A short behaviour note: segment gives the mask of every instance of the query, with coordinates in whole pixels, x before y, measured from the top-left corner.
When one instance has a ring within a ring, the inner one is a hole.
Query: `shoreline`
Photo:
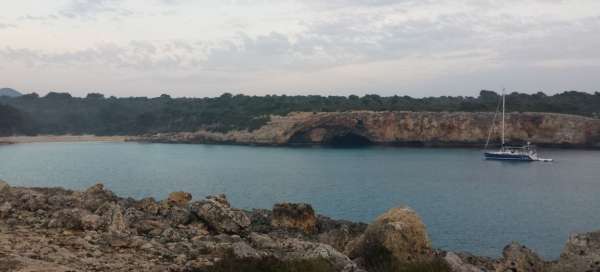
[[[318,214],[309,203],[275,203],[272,209],[243,210],[232,207],[224,194],[197,198],[186,192],[173,192],[164,200],[123,198],[99,184],[82,191],[75,191],[58,187],[13,187],[0,179],[0,266],[17,271],[128,271],[140,269],[145,271],[245,271],[256,266],[265,268],[297,265],[296,271],[337,271],[341,272],[396,271],[391,269],[380,270],[380,267],[422,268],[414,271],[470,272],[479,271],[519,271],[582,272],[597,268],[600,261],[600,231],[570,235],[559,259],[545,260],[530,249],[513,241],[503,249],[501,257],[493,258],[458,252],[444,251],[433,247],[425,226],[418,214],[407,206],[392,208],[368,224],[334,219]],[[303,265],[321,269],[304,270]]]
[[[36,143],[41,143],[64,142],[125,142],[130,137],[126,136],[107,136],[85,135],[39,135],[37,136],[16,136],[0,137],[0,144],[13,144]]]
[[[221,141],[178,141],[149,139],[143,136],[120,136],[116,135],[110,136],[82,135],[40,135],[36,136],[14,136],[0,137],[0,145],[43,143],[65,143],[88,142],[126,142],[156,144],[178,144],[240,146],[257,147],[276,147],[309,148],[319,147],[328,148],[364,148],[375,147],[414,148],[434,149],[439,148],[450,148],[483,149],[484,143],[446,142],[396,142],[372,143],[364,145],[348,146],[338,146],[321,143],[264,143]],[[591,151],[600,150],[600,146],[594,145],[560,144],[534,144],[535,146],[543,148],[571,150],[587,150]],[[490,145],[495,148],[498,145]]]

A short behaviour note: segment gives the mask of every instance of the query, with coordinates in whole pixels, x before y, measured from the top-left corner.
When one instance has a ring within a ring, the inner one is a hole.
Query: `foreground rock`
[[[120,198],[99,183],[82,192],[71,191],[58,188],[29,188],[11,187],[5,182],[0,182],[0,271],[212,271],[211,267],[233,259],[244,261],[265,259],[282,263],[304,261],[324,262],[335,271],[360,271],[359,267],[345,255],[332,246],[319,241],[319,235],[326,235],[337,225],[329,222],[323,232],[318,232],[316,215],[308,205],[288,204],[303,213],[311,211],[309,218],[293,218],[295,224],[287,225],[270,224],[272,218],[277,223],[280,214],[273,217],[271,211],[243,211],[232,207],[224,195],[212,196],[193,202],[190,194],[183,192],[171,193],[167,199],[159,201],[149,198],[139,200]],[[342,227],[348,223],[338,223]]]
[[[600,271],[600,231],[597,231],[588,233],[572,235],[567,242],[558,262],[553,266],[552,271],[586,271],[595,272]]]
[[[368,259],[372,254],[383,255],[389,255],[399,262],[406,263],[429,261],[433,255],[431,244],[424,225],[416,213],[412,209],[405,207],[392,209],[377,218],[356,241],[354,245],[351,245],[348,251],[350,257],[355,258]]]
[[[273,208],[273,214],[271,222],[271,225],[276,228],[293,229],[302,231],[308,234],[316,232],[317,223],[317,219],[314,211],[311,205],[307,204],[282,203],[280,204],[276,204]]]
[[[211,196],[204,200],[192,203],[190,206],[190,210],[199,218],[208,224],[211,228],[220,233],[239,234],[245,231],[247,227],[249,227],[251,223],[250,218],[243,212],[239,210],[231,208],[230,204],[224,195],[218,196]]]
[[[53,188],[31,188],[13,187],[0,180],[0,271],[187,271],[261,271],[270,267],[281,269],[275,271],[366,271],[452,271],[461,272],[490,271],[583,271],[600,271],[600,231],[571,236],[559,260],[547,263],[526,247],[514,243],[505,247],[502,258],[495,260],[463,253],[443,252],[432,248],[424,225],[415,211],[405,207],[392,209],[380,216],[371,225],[331,219],[316,214],[310,205],[294,203],[276,204],[273,210],[259,210],[245,211],[233,208],[223,194],[193,201],[190,194],[183,192],[171,193],[167,199],[160,201],[149,198],[139,200],[118,197],[99,183],[82,192]],[[295,265],[295,270],[284,270]]]

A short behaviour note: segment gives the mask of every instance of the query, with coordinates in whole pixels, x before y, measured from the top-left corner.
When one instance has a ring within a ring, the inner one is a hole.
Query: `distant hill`
[[[9,88],[1,88],[0,91],[0,97],[2,96],[13,97],[17,97],[22,95],[21,93],[13,89]]]

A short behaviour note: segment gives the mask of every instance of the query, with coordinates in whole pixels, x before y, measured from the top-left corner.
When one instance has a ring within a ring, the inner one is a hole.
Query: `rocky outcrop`
[[[468,146],[475,145],[480,146],[486,141],[495,113],[435,112],[384,112],[356,111],[354,112],[305,113],[293,113],[286,116],[273,116],[268,124],[254,131],[233,131],[226,133],[220,133],[205,131],[174,133],[164,133],[133,138],[130,140],[158,142],[191,143],[224,143],[270,145],[305,144],[386,144],[447,146],[452,145]],[[506,136],[508,140],[518,142],[529,141],[535,144],[571,147],[600,147],[600,120],[581,116],[545,113],[508,113],[506,121]],[[496,128],[493,139],[497,141],[500,136]]]
[[[444,255],[444,259],[450,268],[452,272],[480,272],[485,271],[482,269],[472,264],[470,264],[464,261],[460,256],[453,252],[447,252],[445,256]]]
[[[400,263],[411,263],[429,261],[433,255],[433,251],[424,225],[418,215],[412,209],[405,207],[394,208],[379,216],[353,244],[349,246],[348,253],[351,258],[368,259],[372,254],[383,255],[388,255],[396,261]]]
[[[600,231],[597,231],[588,233],[571,235],[566,244],[557,263],[552,267],[552,271],[577,271],[596,272],[600,271]]]
[[[496,271],[533,272],[540,272],[547,271],[547,264],[534,252],[526,247],[514,242],[506,246],[503,250],[503,257],[497,265],[496,267]]]
[[[296,229],[309,234],[316,232],[317,223],[317,219],[314,211],[311,205],[302,203],[298,204],[292,203],[281,203],[275,205],[273,208],[273,212],[271,221],[271,225],[276,228],[291,229]]]
[[[243,262],[278,261],[285,265],[305,261],[325,262],[331,271],[357,272],[372,268],[376,271],[391,267],[395,271],[404,271],[403,264],[415,271],[447,271],[464,272],[487,271],[552,271],[570,271],[575,272],[600,271],[600,232],[573,235],[569,240],[559,260],[547,262],[525,247],[514,243],[504,249],[502,258],[496,260],[463,253],[444,252],[432,248],[424,225],[416,212],[406,207],[392,209],[380,216],[370,225],[332,219],[316,214],[309,204],[276,204],[273,210],[259,210],[245,211],[232,208],[224,195],[210,196],[200,201],[190,202],[191,195],[184,193],[171,194],[167,199],[160,201],[149,198],[138,200],[119,197],[99,184],[83,192],[72,191],[59,188],[26,188],[9,186],[6,182],[0,182],[0,271],[209,271],[218,265]],[[393,266],[384,266],[389,261]],[[236,271],[235,267],[225,271]]]
[[[180,207],[186,207],[191,200],[192,200],[192,196],[190,193],[184,192],[173,192],[169,194],[167,201],[169,204]]]
[[[222,233],[239,234],[245,231],[247,227],[249,227],[251,223],[250,218],[242,211],[232,208],[224,195],[220,195],[218,196],[210,196],[206,198],[206,200],[195,202],[190,205],[190,210],[199,218],[206,222],[210,227],[218,232]]]
[[[139,200],[119,198],[100,183],[82,192],[71,191],[58,188],[30,188],[12,187],[2,181],[0,191],[0,271],[8,267],[12,271],[210,271],[210,267],[228,258],[277,260],[282,262],[304,260],[325,260],[337,271],[360,271],[357,265],[345,255],[332,246],[318,241],[318,235],[326,234],[317,230],[314,212],[309,205],[291,205],[292,210],[311,215],[307,223],[297,217],[291,218],[301,226],[312,226],[310,235],[305,236],[304,228],[291,228],[287,226],[271,225],[272,211],[244,211],[231,207],[224,195],[212,196],[190,203],[191,195],[184,192],[173,193],[165,200],[159,201],[149,198]],[[261,233],[253,231],[266,224]],[[258,218],[266,215],[266,223]]]

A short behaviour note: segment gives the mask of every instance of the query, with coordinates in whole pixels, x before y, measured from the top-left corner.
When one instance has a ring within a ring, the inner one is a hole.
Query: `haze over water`
[[[498,256],[504,246],[512,241],[518,241],[538,252],[546,258],[557,258],[570,233],[588,231],[600,228],[600,202],[597,197],[600,193],[600,151],[568,150],[541,150],[542,156],[556,159],[555,163],[513,163],[482,160],[481,149],[438,149],[377,147],[350,149],[316,148],[283,148],[205,145],[178,145],[123,143],[41,143],[0,146],[0,178],[13,185],[32,186],[59,186],[71,189],[84,189],[100,181],[120,196],[164,198],[169,192],[182,190],[192,193],[196,199],[212,194],[225,193],[236,208],[271,208],[275,202],[310,202],[318,213],[340,219],[368,222],[391,207],[405,204],[415,209],[424,220],[434,246],[447,250],[464,251],[482,255]]]

